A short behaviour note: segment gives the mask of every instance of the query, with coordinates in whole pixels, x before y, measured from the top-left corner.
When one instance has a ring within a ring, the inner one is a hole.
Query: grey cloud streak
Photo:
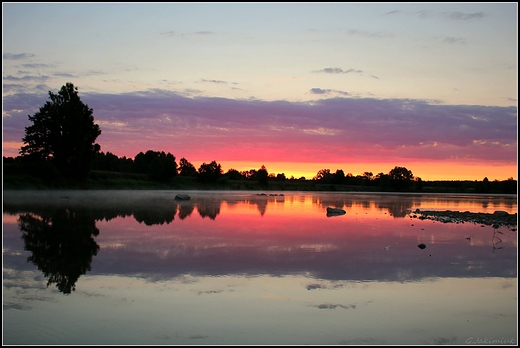
[[[323,68],[325,69],[311,71],[314,73],[321,73],[334,74],[338,74],[357,73],[361,74],[364,72],[361,70],[353,69],[353,68],[346,70],[344,70],[340,68]]]
[[[315,94],[322,94],[320,95],[326,94],[335,93],[347,96],[350,93],[343,91],[341,91],[333,89],[326,89],[316,88],[312,88],[310,91],[310,93]]]
[[[3,59],[8,60],[21,60],[35,57],[35,54],[29,53],[22,53],[18,54],[8,53],[4,53],[3,55]]]
[[[432,104],[422,100],[402,99],[348,98],[341,97],[305,102],[243,100],[209,97],[199,97],[189,98],[173,92],[161,90],[116,94],[85,94],[80,91],[81,100],[94,110],[95,120],[99,122],[103,133],[99,140],[103,151],[111,151],[120,156],[124,155],[109,149],[112,143],[131,144],[138,138],[143,151],[152,148],[157,150],[172,151],[181,158],[184,152],[195,146],[219,154],[219,149],[240,148],[262,148],[271,147],[279,149],[281,160],[295,159],[305,149],[308,161],[322,159],[324,153],[339,160],[345,156],[364,157],[374,155],[398,156],[423,159],[477,159],[517,162],[517,109],[513,107],[499,107],[472,105],[454,105]],[[11,117],[4,117],[4,140],[20,141],[28,124],[27,115],[35,113],[48,99],[48,95],[16,94],[4,98],[4,112]],[[156,148],[162,144],[168,144],[174,149]]]
[[[442,16],[450,20],[457,21],[464,21],[468,22],[474,20],[478,20],[482,19],[487,16],[484,12],[466,13],[458,11],[451,11],[437,12],[429,10],[424,10],[413,12],[408,12],[400,10],[394,10],[386,13],[386,15],[397,15],[404,14],[416,16],[422,19],[427,19],[439,16]]]
[[[457,20],[468,21],[474,19],[481,19],[485,17],[486,16],[483,12],[469,13],[465,13],[457,11],[451,11],[447,12],[443,12],[442,14],[447,16],[449,19],[453,20]]]

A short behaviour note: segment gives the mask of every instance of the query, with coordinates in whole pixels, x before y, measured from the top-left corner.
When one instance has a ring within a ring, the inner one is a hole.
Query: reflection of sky
[[[42,288],[22,289],[8,288],[4,297],[4,314],[9,315],[4,322],[4,343],[17,342],[59,344],[314,344],[437,344],[444,343],[463,344],[471,337],[513,338],[516,331],[516,285],[514,280],[501,278],[441,278],[409,283],[391,282],[357,282],[331,281],[303,276],[289,276],[277,277],[265,276],[247,277],[238,275],[218,277],[197,277],[186,275],[168,281],[150,282],[138,278],[113,276],[87,276],[82,279],[78,290],[71,296],[64,296],[54,291],[44,292]],[[25,308],[5,310],[5,305],[19,300]],[[24,332],[18,328],[28,324],[32,325],[32,330]],[[22,302],[12,294],[16,291],[24,298]]]
[[[190,202],[175,202],[173,193],[145,192],[133,199],[120,192],[100,200],[92,191],[81,198],[61,191],[62,201],[31,195],[31,206],[5,200],[3,220],[4,344],[390,344],[465,344],[466,340],[489,337],[510,339],[516,333],[517,269],[517,232],[500,228],[503,249],[494,249],[494,229],[473,224],[449,224],[401,217],[400,211],[424,205],[442,208],[443,200],[401,196],[302,194],[285,193],[283,197],[263,197],[252,194],[227,195],[193,193]],[[18,212],[65,208],[89,210],[96,218],[98,254],[93,257],[90,271],[80,277],[72,294],[64,296],[52,285],[46,288],[47,279],[27,258],[17,221]],[[465,210],[480,211],[482,199],[470,198],[446,202],[448,206],[462,205]],[[516,205],[491,199],[488,205],[498,210],[516,209]],[[342,207],[348,214],[330,218],[326,216],[326,206]],[[199,208],[204,212],[219,212],[212,216],[200,214]],[[428,245],[423,251],[417,247],[420,242]],[[180,217],[181,208],[191,213]]]
[[[471,211],[481,211],[482,205],[502,210],[516,210],[516,204],[496,198],[468,197],[429,196],[421,200],[421,196],[393,195],[351,195],[287,193],[283,196],[262,196],[252,193],[243,193],[224,196],[217,193],[193,194],[192,200],[180,202],[169,199],[165,192],[132,200],[124,199],[104,210],[101,201],[90,207],[97,219],[96,226],[101,232],[95,239],[101,248],[92,263],[92,274],[135,274],[152,279],[168,279],[187,273],[206,275],[251,274],[297,274],[309,272],[315,276],[335,280],[368,280],[405,281],[431,277],[449,277],[516,276],[516,232],[502,229],[498,235],[492,228],[473,224],[444,224],[431,221],[411,220],[404,212],[423,206],[439,209],[458,206]],[[4,213],[4,249],[17,256],[23,248],[20,240],[8,236],[19,234],[15,225],[9,227],[12,217]],[[94,200],[95,195],[82,200],[67,192],[64,205],[81,207],[89,199]],[[326,206],[342,207],[348,213],[342,216],[326,217]],[[424,251],[416,247],[420,242],[428,245]]]

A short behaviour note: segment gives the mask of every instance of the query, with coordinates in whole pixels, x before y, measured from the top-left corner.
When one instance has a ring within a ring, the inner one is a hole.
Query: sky
[[[361,176],[364,172],[387,173],[396,166],[405,167],[422,180],[496,180],[517,179],[518,167],[518,86],[518,3],[2,3],[3,80],[2,119],[3,157],[17,157],[31,116],[49,100],[49,91],[56,93],[69,81],[77,87],[82,101],[93,109],[94,121],[103,131],[96,141],[103,151],[130,158],[149,150],[173,153],[178,164],[183,157],[196,167],[216,160],[225,172],[230,169],[245,171],[265,166],[269,173],[311,179],[323,168]]]

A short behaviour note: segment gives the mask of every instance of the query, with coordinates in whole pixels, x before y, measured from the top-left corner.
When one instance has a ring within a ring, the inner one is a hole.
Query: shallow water
[[[150,191],[8,191],[4,193],[3,218],[3,344],[133,344],[156,345],[191,344],[307,344],[324,345],[347,344],[517,344],[517,230],[468,223],[448,224],[427,220],[411,219],[407,212],[418,208],[492,213],[496,210],[517,213],[517,196],[441,195],[285,192],[281,195],[260,195],[256,192]],[[344,208],[346,215],[327,217],[326,207]],[[191,195],[189,202],[173,200],[178,192]]]

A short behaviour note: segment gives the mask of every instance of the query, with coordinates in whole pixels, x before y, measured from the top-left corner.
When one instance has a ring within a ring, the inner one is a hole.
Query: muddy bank
[[[412,212],[408,212],[410,217],[422,220],[428,219],[445,223],[472,223],[491,226],[495,228],[503,227],[507,227],[511,230],[516,231],[517,227],[517,213],[512,214],[502,211],[496,211],[492,214],[484,213],[472,213],[468,211],[463,212],[447,210],[443,211],[423,211],[418,209]]]

